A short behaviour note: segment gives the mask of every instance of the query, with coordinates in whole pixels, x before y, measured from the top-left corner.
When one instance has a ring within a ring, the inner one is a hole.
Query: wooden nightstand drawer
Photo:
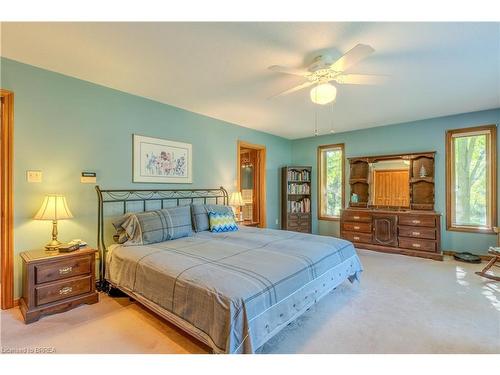
[[[89,274],[91,271],[91,265],[92,259],[88,256],[86,257],[81,257],[37,265],[35,267],[35,283],[38,284],[64,279],[84,274]]]
[[[38,306],[53,302],[59,301],[71,297],[84,294],[90,292],[92,288],[91,281],[91,276],[80,277],[80,278],[64,280],[58,282],[36,287],[35,289],[36,299],[36,305]]]

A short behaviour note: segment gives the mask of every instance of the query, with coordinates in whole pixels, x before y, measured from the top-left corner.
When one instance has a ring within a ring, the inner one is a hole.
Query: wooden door
[[[409,171],[406,169],[402,170],[374,170],[374,204],[382,206],[396,206],[405,207],[409,206]]]
[[[373,214],[373,241],[375,244],[387,246],[398,246],[397,231],[397,215],[385,214]]]

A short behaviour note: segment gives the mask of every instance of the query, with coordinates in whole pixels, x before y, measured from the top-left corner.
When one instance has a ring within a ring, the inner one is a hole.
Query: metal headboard
[[[103,190],[98,186],[95,187],[98,197],[98,215],[97,242],[100,259],[100,272],[98,285],[98,289],[103,290],[106,288],[105,273],[105,263],[106,250],[104,220],[104,205],[112,203],[117,204],[122,203],[122,215],[131,212],[143,212],[147,211],[147,203],[152,201],[159,203],[159,208],[165,208],[165,202],[169,202],[169,206],[179,206],[180,204],[193,203],[196,201],[200,201],[206,204],[210,201],[210,203],[228,205],[228,192],[222,187],[215,189],[178,189],[174,190],[160,189],[141,189],[137,190],[131,189],[107,190]],[[135,202],[134,210],[129,210],[128,203]],[[174,201],[175,205],[170,204]]]

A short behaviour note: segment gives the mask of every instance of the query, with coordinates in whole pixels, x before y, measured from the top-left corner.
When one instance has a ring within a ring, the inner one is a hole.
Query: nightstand
[[[26,324],[37,321],[42,316],[67,311],[81,304],[92,304],[98,302],[98,294],[95,288],[95,258],[97,250],[86,247],[72,252],[48,252],[44,249],[22,252],[20,255],[22,259],[23,281],[23,295],[20,301],[20,308]]]
[[[242,220],[244,221],[239,221],[238,224],[241,225],[251,227],[258,227],[259,224],[260,223],[249,220]]]

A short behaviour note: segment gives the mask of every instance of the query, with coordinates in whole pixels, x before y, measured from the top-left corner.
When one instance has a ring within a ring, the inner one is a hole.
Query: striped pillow
[[[210,229],[211,232],[224,232],[237,231],[238,227],[236,224],[233,214],[214,212],[210,211],[208,214],[209,217]]]
[[[160,210],[134,213],[129,216],[121,225],[126,234],[127,240],[123,245],[143,245],[156,243],[175,239],[192,235],[192,228],[190,206],[180,206],[178,207],[166,208]]]

